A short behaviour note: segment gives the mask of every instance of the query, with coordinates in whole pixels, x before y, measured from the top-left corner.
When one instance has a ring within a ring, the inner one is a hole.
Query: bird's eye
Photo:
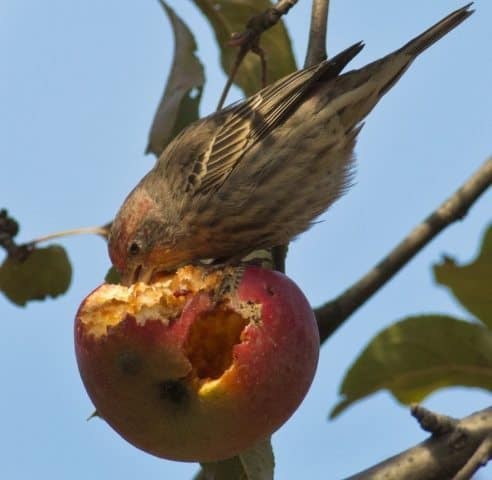
[[[140,251],[140,247],[138,243],[134,242],[130,244],[129,249],[128,251],[130,255],[134,256],[138,254]]]

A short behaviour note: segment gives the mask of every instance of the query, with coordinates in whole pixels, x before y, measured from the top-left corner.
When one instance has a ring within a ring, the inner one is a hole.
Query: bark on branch
[[[474,472],[490,460],[492,452],[492,407],[475,413],[461,420],[454,420],[450,423],[450,417],[434,414],[420,407],[414,408],[412,414],[416,416],[434,417],[432,422],[436,422],[436,429],[442,417],[444,422],[443,428],[435,433],[427,440],[395,456],[390,458],[371,468],[348,478],[345,480],[381,480],[385,479],[414,480],[440,480],[445,479],[462,480],[469,479]]]
[[[490,158],[450,197],[435,211],[409,233],[394,249],[366,274],[339,296],[333,300],[316,309],[315,313],[320,331],[320,337],[322,342],[331,336],[347,319],[350,315],[362,305],[404,266],[415,255],[447,226],[454,222],[463,218],[471,206],[487,189],[492,183],[492,158]]]
[[[319,63],[327,58],[327,47],[326,47],[328,15],[330,0],[313,0],[309,38],[304,67],[306,68]]]

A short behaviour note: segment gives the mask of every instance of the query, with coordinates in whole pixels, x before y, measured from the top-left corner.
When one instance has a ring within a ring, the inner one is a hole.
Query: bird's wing
[[[190,128],[177,139],[177,144],[167,166],[174,168],[186,168],[188,172],[185,190],[194,194],[205,194],[218,190],[241,160],[245,153],[256,143],[275,129],[311,88],[314,83],[320,80],[327,81],[337,76],[345,66],[363,47],[362,43],[357,43],[332,59],[306,69],[297,71],[265,88],[253,96],[203,120],[203,128],[211,134],[205,140],[195,139],[195,147],[191,155],[183,151],[186,144],[194,141],[192,136],[198,133]],[[184,165],[183,157],[188,158]],[[170,165],[175,162],[182,164]]]

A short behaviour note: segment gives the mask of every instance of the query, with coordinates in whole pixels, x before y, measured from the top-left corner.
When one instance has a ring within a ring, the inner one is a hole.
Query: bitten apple
[[[75,349],[82,379],[99,415],[125,439],[142,450],[163,458],[184,461],[214,461],[230,457],[268,437],[286,421],[301,403],[313,379],[319,354],[319,334],[313,313],[301,290],[287,277],[277,272],[251,266],[246,269],[237,288],[218,299],[214,295],[225,273],[220,270],[208,272],[198,267],[187,266],[150,284],[137,283],[129,287],[104,284],[91,293],[80,306],[75,323]]]

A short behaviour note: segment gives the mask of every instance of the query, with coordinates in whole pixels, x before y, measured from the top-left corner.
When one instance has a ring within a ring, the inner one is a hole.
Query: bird
[[[332,58],[284,77],[248,98],[192,123],[180,132],[164,150],[154,166],[128,195],[112,223],[108,240],[109,257],[121,276],[121,283],[126,286],[139,281],[149,282],[156,272],[171,272],[186,264],[198,264],[208,259],[221,263],[237,261],[255,250],[284,245],[310,227],[325,210],[347,190],[352,178],[355,143],[365,118],[386,92],[390,90],[419,55],[474,13],[469,4],[450,14],[397,50],[361,68],[342,73],[345,67],[365,47],[362,42],[356,43]]]

